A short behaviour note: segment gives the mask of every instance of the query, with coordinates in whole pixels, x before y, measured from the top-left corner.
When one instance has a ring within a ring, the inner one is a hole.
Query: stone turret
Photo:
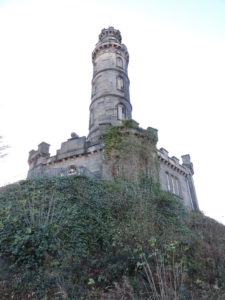
[[[89,131],[88,141],[97,141],[101,133],[100,129],[102,125],[117,125],[121,124],[122,120],[131,119],[132,107],[130,103],[129,86],[129,80],[127,71],[129,59],[129,55],[126,46],[121,43],[122,38],[119,30],[114,29],[112,26],[107,29],[103,29],[99,36],[99,40],[92,54],[93,69],[92,90],[90,110]]]
[[[190,198],[192,203],[192,205],[195,210],[199,210],[199,207],[196,192],[194,183],[193,179],[194,171],[193,164],[191,161],[190,155],[188,154],[186,155],[184,155],[180,158],[182,158],[182,165],[187,168],[190,172],[186,177],[187,182],[188,190],[190,194]]]

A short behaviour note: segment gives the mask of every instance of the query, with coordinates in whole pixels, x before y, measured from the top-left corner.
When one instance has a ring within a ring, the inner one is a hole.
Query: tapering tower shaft
[[[121,124],[122,120],[131,119],[132,107],[130,103],[129,88],[129,80],[127,70],[128,69],[129,55],[126,46],[121,43],[122,38],[119,30],[114,29],[112,26],[107,29],[103,29],[99,36],[99,40],[92,54],[93,69],[92,90],[90,110],[89,131],[88,140],[95,140],[99,135],[99,126],[103,124],[110,124],[114,126]]]

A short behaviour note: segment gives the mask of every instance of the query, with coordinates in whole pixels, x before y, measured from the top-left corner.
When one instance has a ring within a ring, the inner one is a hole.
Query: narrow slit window
[[[121,57],[117,57],[116,63],[118,67],[123,68],[123,61]]]
[[[94,115],[93,109],[91,109],[90,114],[90,128],[92,126],[94,122],[94,118],[93,113]]]
[[[118,120],[124,120],[126,117],[126,110],[124,105],[123,104],[119,104],[117,107],[117,116]]]
[[[175,178],[176,189],[176,193],[179,197],[180,193],[179,184],[178,178]]]
[[[117,79],[117,89],[122,90],[124,88],[124,84],[123,79],[121,76],[118,76]]]
[[[166,173],[167,183],[167,190],[170,191],[171,190],[170,185],[169,175],[170,174]]]
[[[172,191],[175,195],[176,193],[175,179],[174,176],[171,176],[172,186]]]

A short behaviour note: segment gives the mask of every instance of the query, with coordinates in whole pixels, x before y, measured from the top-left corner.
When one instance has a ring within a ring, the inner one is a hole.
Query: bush
[[[145,257],[144,263],[157,275],[157,262],[161,266],[165,266],[165,270],[174,270],[175,266],[181,266],[185,273],[185,278],[177,277],[177,296],[180,288],[185,289],[189,298],[202,295],[213,287],[218,287],[220,294],[224,291],[224,284],[223,280],[225,267],[224,227],[200,214],[190,214],[176,197],[161,190],[159,185],[150,178],[142,178],[134,183],[118,179],[114,181],[103,181],[82,177],[69,176],[61,178],[47,178],[31,179],[0,189],[0,256],[11,260],[11,265],[14,275],[9,285],[9,290],[17,295],[18,299],[27,299],[32,292],[36,300],[46,296],[50,299],[109,299],[107,295],[123,294],[122,287],[126,285],[137,299],[148,299],[150,291],[146,292],[148,269],[143,273],[143,261],[140,257]],[[152,276],[156,287],[155,293],[160,296],[160,290],[157,277]],[[158,273],[166,281],[165,273]]]

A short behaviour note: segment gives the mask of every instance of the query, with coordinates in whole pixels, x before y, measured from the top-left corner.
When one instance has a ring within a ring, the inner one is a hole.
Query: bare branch
[[[0,158],[2,158],[8,154],[3,152],[8,148],[9,148],[9,145],[1,145],[0,148]],[[2,140],[3,138],[4,137],[0,136],[0,144],[4,143],[3,142]]]

